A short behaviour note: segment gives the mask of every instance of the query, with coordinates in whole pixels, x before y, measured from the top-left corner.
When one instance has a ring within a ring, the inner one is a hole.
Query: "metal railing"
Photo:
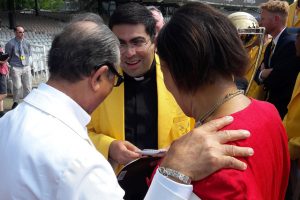
[[[39,83],[48,81],[49,76],[49,72],[47,62],[47,57],[49,49],[49,46],[43,45],[39,45],[31,44],[32,54],[31,61],[32,79],[33,87],[36,87]],[[0,40],[0,44],[4,45],[8,42],[7,41],[1,40],[1,37]],[[12,88],[8,88],[9,90]]]

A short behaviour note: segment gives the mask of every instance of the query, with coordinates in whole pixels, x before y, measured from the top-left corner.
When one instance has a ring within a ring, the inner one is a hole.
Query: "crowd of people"
[[[298,2],[289,6],[286,1],[271,0],[260,5],[261,13],[258,25],[265,28],[264,47],[258,58],[259,66],[257,71],[252,71],[257,87],[263,88],[264,97],[251,93],[246,95],[238,80],[250,80],[245,75],[251,65],[252,53],[257,51],[258,43],[246,47],[234,23],[217,9],[202,3],[189,3],[179,8],[168,22],[164,23],[162,14],[155,6],[146,7],[137,3],[128,3],[118,6],[109,19],[108,25],[96,14],[89,13],[78,15],[54,38],[48,57],[50,76],[48,81],[39,85],[37,89],[31,91],[30,45],[24,38],[24,29],[21,25],[15,28],[15,37],[5,45],[5,52],[9,54],[9,59],[1,61],[0,104],[6,94],[6,80],[9,63],[13,84],[14,99],[13,110],[0,117],[0,178],[0,196],[6,199],[162,199],[295,199],[299,197],[299,182],[296,178],[300,172],[299,166],[300,150],[300,95],[300,28],[297,24]],[[124,165],[142,157],[142,149],[167,149],[153,172],[149,187],[129,192],[123,190],[118,183],[116,175]],[[22,95],[25,99],[20,103]]]

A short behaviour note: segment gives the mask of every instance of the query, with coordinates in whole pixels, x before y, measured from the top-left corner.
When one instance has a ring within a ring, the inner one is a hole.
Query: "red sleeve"
[[[250,169],[244,172],[236,170],[229,169],[225,169],[217,172],[212,175],[201,181],[195,182],[193,183],[194,189],[194,193],[198,196],[203,200],[229,200],[227,199],[234,200],[248,200],[253,199],[258,200],[262,199],[259,191],[256,187],[255,181],[249,173],[251,173]]]

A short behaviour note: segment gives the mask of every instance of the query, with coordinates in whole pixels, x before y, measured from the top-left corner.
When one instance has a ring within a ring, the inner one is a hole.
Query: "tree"
[[[63,7],[64,3],[64,0],[38,0],[39,7],[40,9],[51,10],[58,10]],[[29,9],[35,9],[35,0],[8,0],[9,1],[14,1],[16,6],[16,10]],[[0,8],[3,9],[7,10],[7,0],[2,0],[0,0]]]

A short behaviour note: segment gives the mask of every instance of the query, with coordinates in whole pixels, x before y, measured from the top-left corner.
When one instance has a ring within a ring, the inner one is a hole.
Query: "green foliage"
[[[0,10],[3,9],[7,9],[7,1],[13,1],[15,2],[14,6],[15,5],[16,10],[29,9],[34,9],[35,7],[35,0],[0,0]],[[64,0],[37,0],[39,8],[42,9],[55,11],[58,10],[63,7],[64,3]]]
[[[26,8],[31,9],[29,8],[34,8],[34,2],[35,4],[34,0],[14,0],[15,2],[15,6],[16,10],[20,10]]]
[[[6,10],[7,7],[6,3],[7,5],[6,0],[0,0],[0,12],[2,10]]]
[[[64,1],[62,0],[40,0],[39,3],[40,9],[51,10],[58,10],[63,7]]]

